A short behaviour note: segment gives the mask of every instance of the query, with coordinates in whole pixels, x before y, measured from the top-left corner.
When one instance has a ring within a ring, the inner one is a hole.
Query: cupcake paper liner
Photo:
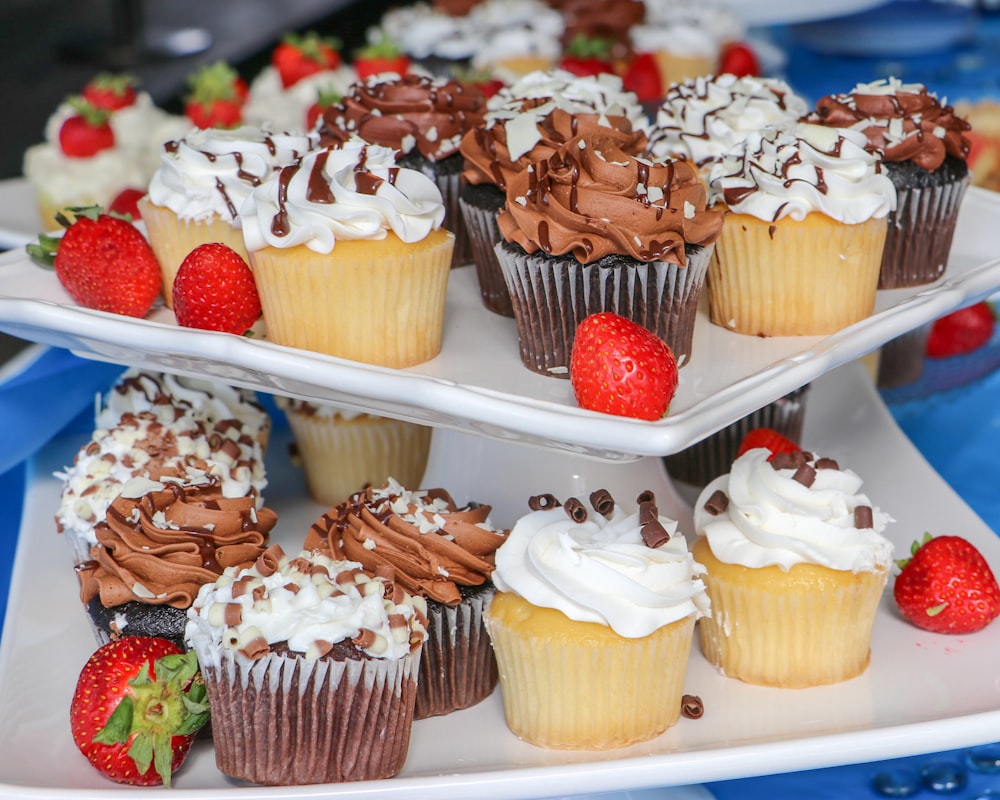
[[[480,207],[464,198],[460,198],[460,205],[472,249],[472,254],[483,302],[487,309],[503,316],[513,317],[514,313],[509,291],[496,252],[496,246],[502,238],[497,221],[498,212],[503,201],[498,189],[498,206],[494,208]]]
[[[603,311],[612,312],[642,325],[665,341],[682,366],[689,361],[698,304],[714,245],[689,249],[685,268],[665,262],[636,262],[611,266],[581,264],[572,257],[547,255],[543,253],[528,254],[517,245],[502,241],[496,251],[511,297],[517,327],[521,359],[525,366],[537,373],[567,378],[576,327],[589,315]]]

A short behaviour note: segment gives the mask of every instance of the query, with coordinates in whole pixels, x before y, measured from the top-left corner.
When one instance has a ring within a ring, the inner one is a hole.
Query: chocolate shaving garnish
[[[333,648],[333,644],[326,640],[318,639],[313,644],[313,645],[319,657],[326,656]]]
[[[662,525],[657,518],[642,525],[640,532],[646,546],[650,548],[656,548],[664,544],[670,540],[670,535]]]
[[[643,503],[650,502],[655,502],[655,496],[652,490],[647,489],[643,491],[638,495],[636,499],[636,503],[641,506]]]
[[[785,452],[780,452],[773,455],[770,460],[770,464],[775,471],[786,469],[793,469],[797,467],[797,465],[791,453]]]
[[[714,516],[721,515],[727,510],[729,503],[728,495],[721,489],[716,489],[704,504],[704,508],[706,512]]]
[[[704,713],[704,704],[700,697],[694,695],[686,694],[682,696],[681,705],[681,713],[683,717],[690,719],[698,719],[702,717]]]
[[[815,481],[816,475],[816,471],[809,463],[804,463],[798,467],[794,475],[792,476],[794,480],[806,487],[811,487]]]
[[[575,522],[580,524],[586,521],[588,517],[588,513],[586,507],[578,498],[569,497],[564,505],[564,509],[567,515]]]
[[[870,529],[874,527],[873,520],[873,512],[871,506],[857,506],[854,511],[854,520],[855,528],[862,529]]]
[[[280,564],[280,560],[284,557],[284,553],[279,545],[272,545],[260,555],[256,561],[255,566],[259,574],[263,577],[268,577],[278,571]]]
[[[223,619],[224,623],[227,627],[235,627],[242,622],[242,606],[237,603],[226,603],[224,607]]]
[[[561,504],[555,496],[545,492],[544,494],[536,495],[529,498],[528,503],[529,508],[533,511],[546,510],[560,506]]]
[[[270,653],[270,647],[263,636],[256,637],[245,646],[237,651],[251,660],[257,660]]]
[[[600,514],[606,518],[610,518],[615,508],[615,503],[613,498],[609,491],[605,489],[599,489],[590,494],[590,498],[591,506]]]
[[[354,645],[363,650],[369,648],[375,643],[377,635],[373,630],[362,628],[358,635],[351,640]]]
[[[835,459],[827,457],[820,457],[815,463],[815,467],[818,469],[830,469],[839,470],[840,468],[839,464]]]

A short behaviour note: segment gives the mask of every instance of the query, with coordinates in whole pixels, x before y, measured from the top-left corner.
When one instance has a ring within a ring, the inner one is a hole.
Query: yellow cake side
[[[485,619],[497,658],[507,725],[518,737],[547,748],[606,750],[653,738],[674,724],[679,717],[686,667],[693,637],[694,616],[682,619],[641,638],[627,639],[602,624],[573,621],[557,610],[537,607],[511,592],[497,592]]]
[[[777,566],[752,568],[720,562],[713,554],[705,536],[700,536],[692,548],[693,557],[708,569],[704,579],[711,602],[712,617],[699,620],[699,637],[704,656],[728,676],[751,683],[787,688],[799,688],[840,682],[860,675],[869,665],[873,622],[888,575],[888,569],[857,573],[801,563],[786,571]]]

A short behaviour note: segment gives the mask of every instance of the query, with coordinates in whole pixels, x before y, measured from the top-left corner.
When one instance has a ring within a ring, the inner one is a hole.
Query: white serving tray
[[[1000,687],[995,658],[1000,649],[1000,622],[970,637],[925,633],[902,620],[894,610],[890,588],[885,595],[875,626],[871,666],[862,677],[834,686],[802,690],[780,690],[750,686],[722,676],[695,650],[690,659],[685,690],[703,698],[706,712],[700,720],[685,720],[651,742],[605,753],[550,751],[518,741],[505,726],[499,691],[475,708],[415,723],[409,756],[398,778],[362,784],[252,789],[224,778],[215,767],[211,744],[201,741],[175,782],[175,795],[208,800],[359,797],[446,800],[453,798],[535,798],[699,784],[708,781],[882,759],[995,741],[1000,725]],[[69,700],[80,668],[95,646],[79,600],[69,550],[54,532],[53,516],[61,485],[50,473],[67,464],[82,441],[53,441],[32,463],[0,656],[0,798],[99,800],[110,795],[148,798],[150,790],[122,788],[102,779],[74,749],[67,720]],[[887,531],[901,553],[923,532],[961,534],[976,544],[993,565],[1000,564],[1000,540],[932,470],[894,423],[862,366],[855,362],[816,380],[810,395],[802,444],[858,471],[865,479],[865,492],[897,520]],[[672,489],[658,457],[617,464],[557,452],[531,451],[514,444],[438,429],[424,486],[447,486],[461,503],[474,498],[494,505],[493,522],[507,526],[526,509],[527,496],[548,490],[563,499],[604,487],[626,503],[645,487],[654,489],[662,510],[679,518],[682,532],[690,533],[690,510]],[[275,539],[294,550],[323,508],[307,500],[301,475],[289,465],[286,428],[269,451],[268,503],[280,513]]]
[[[25,339],[69,349],[82,356],[170,372],[204,376],[274,394],[319,400],[393,417],[613,460],[674,453],[745,415],[903,333],[960,306],[984,298],[1000,287],[1000,265],[993,233],[1000,224],[1000,195],[972,188],[963,203],[946,277],[928,286],[879,292],[874,315],[832,336],[763,338],[736,334],[710,323],[703,306],[697,321],[690,363],[681,369],[679,389],[666,419],[649,422],[594,413],[577,407],[568,379],[536,375],[521,364],[514,321],[485,310],[472,266],[453,269],[449,285],[442,353],[432,360],[404,371],[380,368],[277,345],[264,340],[178,327],[171,311],[159,306],[144,321],[80,308],[71,301],[52,272],[33,264],[22,249],[0,256],[0,330]]]

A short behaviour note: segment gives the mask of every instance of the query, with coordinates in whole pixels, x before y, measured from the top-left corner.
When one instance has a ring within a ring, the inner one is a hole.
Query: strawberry
[[[88,102],[81,97],[74,97],[67,101],[75,113],[65,119],[60,128],[58,134],[60,148],[64,155],[71,158],[89,158],[102,151],[112,148],[115,144],[115,136],[110,124],[110,113]]]
[[[306,114],[306,130],[312,130],[326,109],[340,101],[342,95],[333,89],[319,90],[317,101],[308,108]]]
[[[97,207],[69,209],[76,216],[73,222],[61,214],[56,218],[66,229],[61,238],[44,235],[39,237],[39,243],[28,245],[27,250],[32,259],[43,266],[53,267],[60,282],[76,303],[85,307],[135,317],[145,317],[160,293],[162,283],[160,266],[147,240],[130,222],[120,217],[104,213]]]
[[[119,74],[101,73],[87,83],[82,92],[83,98],[96,107],[111,112],[130,106],[135,102],[137,95],[135,78],[127,74]]]
[[[243,257],[227,246],[220,243],[209,243],[197,247],[184,259],[175,278],[172,295],[173,307],[179,326],[227,332],[241,335],[246,333],[261,316],[261,305],[252,272]]]
[[[751,429],[744,435],[737,452],[737,458],[749,450],[757,448],[768,448],[771,452],[771,458],[780,453],[792,453],[801,449],[798,444],[774,430],[766,427]]]
[[[578,33],[567,46],[559,63],[558,67],[577,76],[584,77],[598,75],[602,73],[611,73],[615,71],[610,57],[611,43],[605,39],[590,38]]]
[[[399,45],[382,33],[381,37],[355,52],[353,66],[360,82],[371,76],[386,73],[393,73],[403,76],[409,71],[410,61],[407,55],[403,53]]]
[[[248,94],[248,86],[235,70],[222,61],[201,68],[188,79],[190,91],[185,100],[184,113],[197,128],[231,128],[239,126],[242,122],[242,109]]]
[[[719,72],[732,74],[739,77],[760,75],[761,69],[759,61],[755,53],[748,45],[738,42],[732,42],[724,46],[720,56],[720,63]]]
[[[639,101],[647,103],[661,101],[664,96],[664,90],[662,77],[659,66],[654,55],[650,53],[637,53],[622,76],[623,88],[636,94]]]
[[[278,73],[283,87],[287,89],[307,77],[321,71],[336,69],[342,63],[339,52],[340,42],[334,38],[325,38],[312,31],[303,35],[287,34],[272,52],[272,64]]]
[[[116,782],[140,786],[170,785],[171,776],[185,761],[197,730],[207,722],[209,714],[204,684],[200,677],[194,652],[183,653],[173,642],[161,638],[128,636],[104,645],[94,652],[81,671],[71,702],[70,721],[73,738],[80,751],[99,772]]]
[[[1000,588],[987,562],[973,544],[959,536],[932,536],[927,533],[922,540],[914,542],[911,548],[911,558],[896,562],[901,570],[895,580],[894,597],[901,614],[916,626],[933,632],[957,634],[971,633],[982,629],[1000,614]]]
[[[668,346],[654,334],[636,323],[612,313],[602,312],[585,318],[577,328],[571,353],[570,378],[577,401],[581,407],[610,414],[656,421],[664,416],[676,391],[678,380],[678,368],[676,358]]]
[[[129,218],[133,221],[141,219],[141,214],[138,207],[138,201],[147,193],[143,190],[135,188],[125,188],[118,193],[112,201],[108,209],[109,213]]]
[[[933,358],[944,358],[969,353],[986,344],[992,337],[995,325],[995,319],[992,307],[988,302],[982,301],[946,315],[936,320],[933,324],[926,343],[926,356]]]

